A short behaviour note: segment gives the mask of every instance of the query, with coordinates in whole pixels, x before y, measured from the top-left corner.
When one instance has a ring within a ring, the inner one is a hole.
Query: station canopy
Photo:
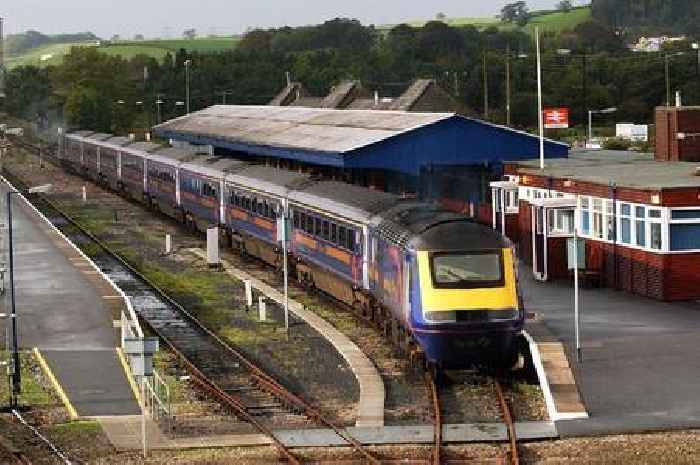
[[[451,113],[421,113],[400,111],[344,110],[295,107],[255,106],[228,106],[218,105],[165,122],[155,127],[154,132],[161,137],[224,149],[244,154],[290,159],[316,164],[348,168],[380,168],[415,174],[425,165],[464,165],[499,162],[506,160],[534,158],[539,155],[537,138],[529,134]],[[548,157],[567,156],[568,145],[546,141],[546,153]]]

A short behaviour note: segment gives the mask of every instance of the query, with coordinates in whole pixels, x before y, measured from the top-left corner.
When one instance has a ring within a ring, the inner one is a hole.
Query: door
[[[546,221],[545,208],[538,206],[532,206],[533,228],[533,232],[532,236],[533,246],[533,273],[536,279],[546,281]]]

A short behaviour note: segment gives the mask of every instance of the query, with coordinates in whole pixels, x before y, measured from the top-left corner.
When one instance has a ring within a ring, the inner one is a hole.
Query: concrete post
[[[210,267],[216,267],[220,266],[219,248],[218,244],[219,234],[218,227],[207,228],[207,262]]]
[[[261,322],[267,321],[266,320],[266,304],[265,297],[263,296],[259,296],[258,302],[259,312],[259,318]]]
[[[87,194],[86,187],[84,184],[82,187],[82,200],[84,204],[87,200]]]
[[[165,239],[165,254],[170,254],[172,251],[172,243],[171,236],[170,234],[166,234]]]
[[[246,303],[247,307],[252,307],[253,305],[253,301],[252,282],[249,280],[245,280],[244,283],[245,287]]]

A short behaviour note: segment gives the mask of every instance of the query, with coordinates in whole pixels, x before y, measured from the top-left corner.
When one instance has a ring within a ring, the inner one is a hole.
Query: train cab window
[[[323,228],[322,235],[323,239],[328,240],[330,239],[330,225],[328,221],[323,221]]]
[[[329,240],[333,243],[337,243],[337,225],[333,223],[330,226],[330,238]]]
[[[497,287],[504,286],[504,268],[502,255],[500,251],[490,251],[488,252],[464,252],[434,253],[431,258],[431,273],[434,287],[439,288],[463,289]]]

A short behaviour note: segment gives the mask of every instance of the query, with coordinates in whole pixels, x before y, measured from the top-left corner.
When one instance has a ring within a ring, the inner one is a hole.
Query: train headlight
[[[431,322],[442,323],[456,322],[457,316],[457,311],[438,311],[436,312],[426,312],[425,316],[427,320]]]

